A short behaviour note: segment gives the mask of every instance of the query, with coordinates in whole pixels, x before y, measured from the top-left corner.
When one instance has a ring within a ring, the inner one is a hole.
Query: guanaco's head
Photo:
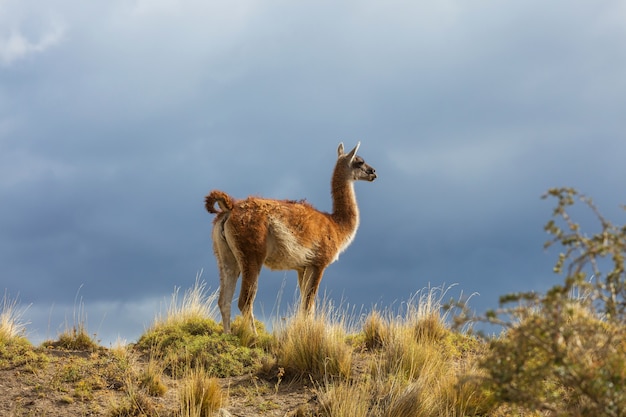
[[[357,180],[374,181],[377,177],[374,168],[369,165],[359,156],[356,153],[360,145],[359,141],[356,146],[348,153],[344,153],[344,147],[343,143],[340,143],[338,149],[338,155],[337,168],[342,168],[348,177],[352,180]]]

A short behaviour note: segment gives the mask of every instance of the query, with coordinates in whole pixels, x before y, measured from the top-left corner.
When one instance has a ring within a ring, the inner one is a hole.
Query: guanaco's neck
[[[331,216],[336,223],[343,227],[346,232],[352,232],[358,227],[359,219],[359,213],[353,186],[353,182],[344,178],[335,171],[331,183],[331,191],[333,203],[333,212]]]

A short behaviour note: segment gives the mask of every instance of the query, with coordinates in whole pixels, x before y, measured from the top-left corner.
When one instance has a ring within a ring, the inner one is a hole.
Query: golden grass
[[[2,301],[0,313],[0,343],[5,343],[15,338],[24,337],[25,333],[25,328],[28,323],[23,321],[22,317],[28,307],[24,308],[20,308],[18,304],[18,299],[16,298],[12,300],[5,291]]]
[[[441,300],[446,291],[438,288],[432,288],[414,297],[405,304],[401,314],[381,313],[374,310],[364,320],[360,339],[368,355],[360,355],[369,361],[370,374],[357,375],[337,381],[326,382],[319,390],[322,415],[333,416],[414,417],[451,417],[477,415],[489,415],[491,403],[475,377],[478,373],[476,359],[465,345],[474,346],[470,341],[449,329],[441,312]]]
[[[255,320],[255,326],[257,330],[256,336],[248,323],[246,323],[242,316],[238,314],[231,324],[231,328],[232,332],[239,340],[242,346],[251,347],[257,347],[267,351],[272,350],[275,341],[273,336],[267,332],[265,326],[261,321]]]
[[[181,384],[179,389],[180,407],[180,417],[209,417],[213,415],[221,408],[225,406],[227,398],[220,386],[218,380],[210,375],[202,368],[190,369]]]
[[[108,410],[108,415],[111,417],[157,417],[160,415],[158,409],[149,397],[142,391],[131,385],[126,392],[126,394],[121,400],[116,403],[111,404]]]
[[[58,336],[57,342],[46,342],[47,345],[69,350],[74,350],[93,351],[99,348],[98,344],[88,333],[84,323],[79,323],[65,330]]]
[[[75,306],[73,314],[73,324],[66,323],[65,330],[59,334],[56,341],[49,340],[42,343],[46,346],[69,350],[94,351],[99,350],[99,345],[95,337],[97,335],[90,336],[87,330],[87,316],[83,302],[78,300],[78,293],[76,294]]]
[[[372,387],[369,380],[356,382],[344,379],[334,383],[327,383],[323,388],[318,390],[318,395],[320,399],[321,415],[332,417],[366,417],[370,416],[372,396],[371,393]]]
[[[292,382],[312,383],[319,401],[313,414],[324,416],[388,417],[405,416],[426,417],[495,416],[491,398],[483,390],[479,382],[478,342],[449,328],[441,307],[444,290],[437,288],[425,290],[403,304],[400,313],[372,311],[356,326],[353,314],[323,302],[315,315],[295,313],[274,327],[272,335],[266,332],[262,323],[257,323],[258,337],[246,332],[248,328],[239,316],[233,322],[234,335],[224,335],[215,318],[218,314],[216,306],[217,292],[209,294],[204,283],[198,280],[181,298],[177,288],[164,315],[157,315],[154,323],[132,347],[119,343],[108,352],[102,347],[90,355],[103,356],[96,363],[110,362],[101,378],[86,379],[87,370],[83,368],[64,368],[62,383],[71,386],[72,401],[88,401],[94,392],[105,386],[115,386],[126,394],[107,410],[115,416],[158,415],[161,411],[157,406],[168,387],[175,386],[178,393],[173,415],[184,417],[201,417],[213,415],[227,404],[228,396],[216,378],[247,374],[273,382],[275,389],[268,389],[268,395],[276,395]],[[68,349],[87,349],[91,342],[82,321],[64,333],[54,345]]]
[[[162,362],[155,359],[156,358],[151,357],[139,376],[139,385],[149,396],[162,397],[167,391],[167,387],[163,380],[164,366]]]
[[[201,274],[198,274],[193,286],[185,291],[181,300],[179,296],[180,287],[177,287],[172,294],[168,309],[165,316],[158,316],[155,321],[155,325],[174,325],[198,319],[210,319],[217,321],[219,310],[216,304],[218,292],[208,293],[206,286],[206,282],[201,280]]]
[[[442,305],[441,301],[446,291],[439,288],[430,288],[408,301],[404,316],[391,320],[388,341],[379,355],[380,359],[375,369],[378,378],[393,379],[396,383],[391,392],[384,416],[388,417],[405,416],[442,416],[449,417],[466,415],[469,410],[488,409],[489,401],[477,383],[471,383],[477,374],[478,370],[465,364],[477,362],[466,350],[465,344],[471,345],[471,341],[465,339],[449,329],[445,321],[445,314],[441,313]]]
[[[364,344],[367,349],[372,350],[380,349],[388,342],[390,323],[388,319],[384,317],[378,310],[372,310],[364,322],[362,332],[363,332]]]
[[[349,377],[351,373],[352,359],[352,349],[346,342],[346,320],[333,312],[333,307],[327,302],[316,315],[310,315],[297,313],[282,327],[276,331],[276,347],[277,365],[285,370],[286,375],[298,378],[307,376],[316,380],[326,377]]]

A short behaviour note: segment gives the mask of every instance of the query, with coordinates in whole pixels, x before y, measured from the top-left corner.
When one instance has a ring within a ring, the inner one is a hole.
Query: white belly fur
[[[314,255],[314,249],[306,247],[301,244],[288,227],[274,218],[271,222],[270,232],[268,238],[268,253],[264,264],[271,269],[280,270],[288,270],[303,267],[309,264]]]

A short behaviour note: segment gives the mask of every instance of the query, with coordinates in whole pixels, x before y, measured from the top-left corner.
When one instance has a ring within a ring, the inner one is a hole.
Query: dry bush
[[[626,408],[626,332],[623,326],[607,321],[576,300],[572,300],[557,309],[552,308],[535,310],[532,314],[524,313],[524,318],[491,342],[488,354],[481,361],[482,368],[486,371],[485,386],[493,392],[498,403],[518,406],[525,410],[562,412],[566,414],[620,416]]]
[[[592,200],[569,188],[550,189],[544,197],[552,197],[558,200],[552,216],[543,229],[552,236],[544,247],[560,246],[560,252],[554,268],[554,273],[564,273],[564,280],[544,293],[532,292],[505,295],[500,298],[500,307],[476,318],[464,311],[459,322],[471,319],[501,326],[504,330],[497,338],[488,338],[489,348],[481,363],[485,389],[490,392],[500,408],[523,414],[549,413],[555,415],[608,416],[617,417],[626,416],[626,288],[626,226],[614,225],[602,216]],[[571,216],[580,207],[590,211],[600,229],[590,235]]]

